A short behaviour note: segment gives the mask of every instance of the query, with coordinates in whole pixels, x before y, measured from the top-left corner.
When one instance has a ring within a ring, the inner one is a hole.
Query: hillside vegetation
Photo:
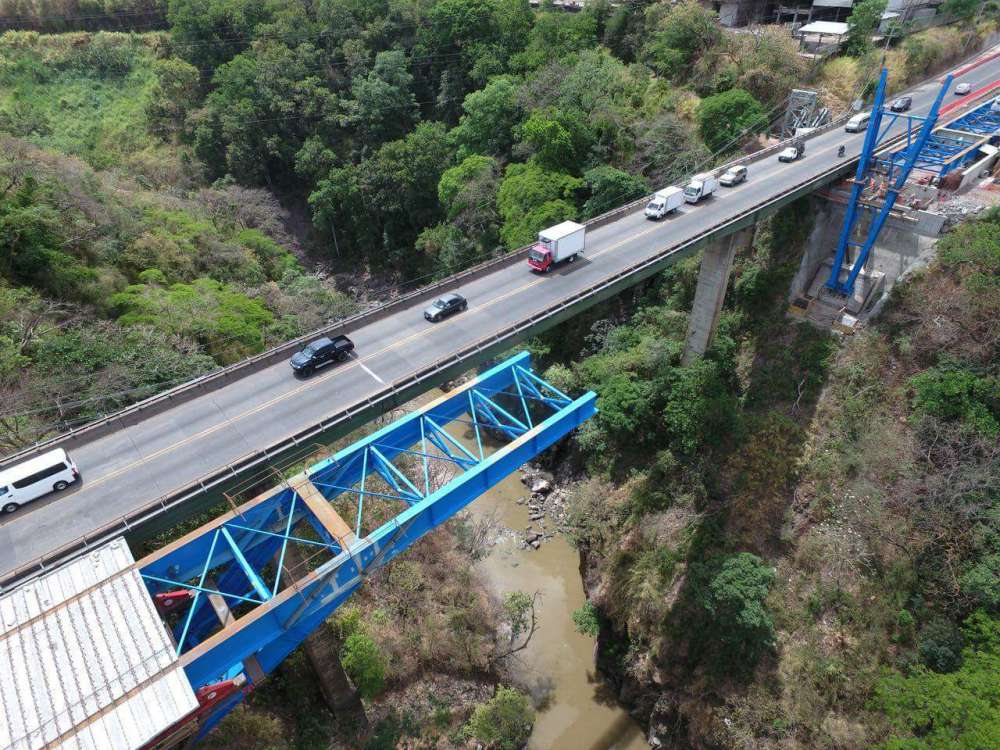
[[[694,368],[678,367],[694,274],[675,270],[625,325],[595,327],[581,361],[569,368],[554,364],[547,376],[571,388],[592,387],[599,393],[599,412],[576,441],[594,477],[576,492],[573,515],[591,597],[590,611],[578,616],[601,634],[602,664],[626,701],[635,704],[665,748],[990,748],[1000,740],[1000,461],[1000,218],[996,211],[945,236],[933,267],[899,287],[882,322],[840,347],[821,333],[782,320],[788,249],[801,246],[809,208],[799,203],[758,231],[753,253],[739,262],[714,350]]]
[[[540,228],[567,219],[587,219],[758,144],[794,86],[815,85],[835,115],[869,90],[882,53],[857,31],[848,56],[808,67],[785,31],[767,27],[734,34],[697,2],[592,2],[579,14],[529,6],[527,0],[64,0],[0,0],[0,61],[0,449],[4,454],[349,314],[360,296],[391,294],[529,242]],[[811,223],[810,205],[800,202],[758,228],[752,252],[739,260],[719,334],[710,355],[688,368],[679,363],[697,272],[695,260],[677,265],[645,290],[571,322],[537,346],[555,383],[600,393],[600,413],[580,432],[565,463],[590,470],[571,511],[591,602],[574,616],[582,630],[599,634],[601,668],[663,746],[681,748],[976,748],[997,745],[998,334],[999,219],[992,214],[951,234],[934,269],[902,288],[881,325],[846,344],[783,319],[783,298]],[[534,712],[525,695],[500,686],[502,656],[526,632],[530,598],[491,599],[471,571],[458,526],[396,561],[329,626],[341,660],[375,721],[366,745],[520,747]],[[301,651],[209,741],[216,747],[320,747],[365,733],[331,719]],[[979,22],[908,36],[888,52],[894,90],[966,54],[992,30],[993,6]],[[878,25],[884,0],[864,0],[858,17]],[[420,685],[420,712],[397,710]],[[445,676],[467,693],[440,697]]]

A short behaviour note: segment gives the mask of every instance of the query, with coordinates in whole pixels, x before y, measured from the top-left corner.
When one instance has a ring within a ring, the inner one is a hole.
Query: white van
[[[871,116],[871,112],[862,112],[851,117],[845,126],[845,131],[855,133],[864,131],[867,127]]]
[[[63,490],[79,478],[78,467],[63,449],[59,448],[48,452],[15,466],[0,471],[0,508],[7,513],[14,512],[19,507],[51,492]]]

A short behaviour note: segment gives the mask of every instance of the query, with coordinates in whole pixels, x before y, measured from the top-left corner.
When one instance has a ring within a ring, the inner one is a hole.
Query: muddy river
[[[528,506],[516,502],[530,493],[520,480],[520,473],[515,473],[469,507],[474,517],[494,516],[498,523],[518,533],[504,534],[478,566],[500,593],[517,590],[532,594],[539,591],[539,627],[526,650],[518,654],[514,670],[522,674],[525,683],[548,685],[551,691],[548,703],[539,711],[529,746],[532,750],[648,750],[642,730],[615,701],[614,697],[598,678],[594,669],[594,640],[576,632],[570,614],[583,605],[585,598],[578,569],[579,555],[563,536],[558,535],[543,541],[539,549],[521,549],[520,541],[529,522]],[[533,528],[541,530],[537,521]]]

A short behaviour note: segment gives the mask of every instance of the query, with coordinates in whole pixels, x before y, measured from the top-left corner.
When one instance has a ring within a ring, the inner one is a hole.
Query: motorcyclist
[[[837,156],[842,158],[845,154],[845,145],[840,145],[838,149]]]

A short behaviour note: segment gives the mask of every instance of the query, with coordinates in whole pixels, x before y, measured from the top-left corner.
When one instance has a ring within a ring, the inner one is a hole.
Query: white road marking
[[[368,374],[373,378],[380,383],[384,385],[385,381],[382,379],[374,372],[361,361],[355,353],[354,357],[356,360],[358,365]]]

